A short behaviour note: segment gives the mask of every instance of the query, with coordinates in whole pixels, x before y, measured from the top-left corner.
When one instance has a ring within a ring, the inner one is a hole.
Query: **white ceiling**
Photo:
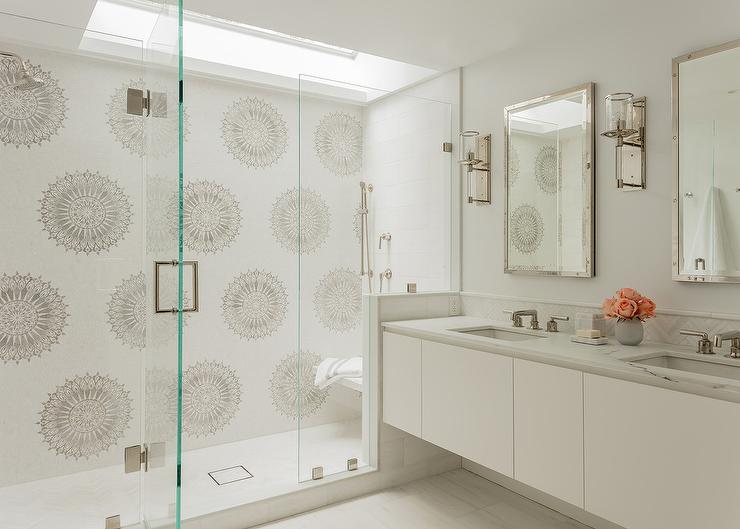
[[[733,0],[624,0],[615,3],[604,0],[183,0],[185,9],[406,62],[441,70],[466,65],[496,53],[525,45],[530,42],[552,39],[555,44],[563,35],[614,40],[616,53],[626,24],[632,34],[649,35],[657,24],[670,24],[690,37],[692,26],[717,16],[727,16],[729,6],[740,14],[740,2]],[[0,11],[22,14],[81,27],[85,26],[96,0],[0,0]]]
[[[579,30],[587,16],[598,16],[607,3],[599,0],[308,0],[183,0],[186,10],[223,18],[406,62],[441,70],[451,69],[533,40],[544,39],[559,32]],[[95,0],[0,0],[0,11],[28,16],[84,28],[95,4]]]

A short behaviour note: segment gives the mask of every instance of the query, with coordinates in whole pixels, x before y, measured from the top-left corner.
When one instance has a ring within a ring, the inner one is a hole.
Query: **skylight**
[[[314,84],[321,79],[330,80],[322,84],[336,87],[338,81],[344,87],[353,85],[351,89],[344,89],[341,96],[360,101],[370,101],[386,91],[395,91],[440,73],[435,70],[380,57],[325,43],[284,34],[279,32],[186,11],[184,15],[183,30],[184,34],[183,51],[187,70],[289,88],[296,88],[299,76],[311,76]],[[116,36],[123,36],[147,43],[159,17],[159,4],[138,0],[98,0],[89,21],[80,47],[88,51],[111,54],[110,41],[122,42]],[[360,87],[380,88],[384,91],[364,89]]]

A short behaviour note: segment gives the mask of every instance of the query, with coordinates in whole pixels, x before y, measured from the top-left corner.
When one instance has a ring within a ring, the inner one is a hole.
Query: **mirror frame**
[[[740,277],[713,275],[695,275],[681,273],[681,267],[683,248],[681,234],[680,203],[679,199],[680,187],[679,147],[680,143],[679,132],[679,68],[682,63],[740,47],[740,39],[689,53],[673,58],[672,63],[672,83],[671,100],[672,122],[672,170],[673,174],[672,193],[672,280],[683,282],[695,282],[740,283]]]
[[[587,278],[593,278],[595,274],[596,240],[596,143],[594,98],[595,94],[595,85],[592,81],[509,106],[504,108],[504,232],[504,272],[508,274],[535,276]],[[586,134],[588,139],[589,153],[586,162],[589,175],[586,184],[586,195],[590,201],[590,209],[584,222],[584,227],[587,223],[590,227],[584,230],[584,256],[586,260],[585,272],[570,271],[518,270],[509,268],[509,165],[508,161],[510,143],[509,132],[509,117],[512,112],[535,106],[585,91],[587,109]]]

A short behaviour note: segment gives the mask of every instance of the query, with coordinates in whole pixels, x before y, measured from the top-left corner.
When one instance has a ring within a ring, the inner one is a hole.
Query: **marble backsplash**
[[[579,312],[600,312],[600,306],[596,304],[572,304],[567,302],[517,298],[468,292],[461,292],[462,314],[500,320],[510,317],[503,310],[537,309],[540,324],[543,329],[551,315],[570,316],[570,321],[558,323],[561,332],[573,333],[575,314]],[[696,338],[679,334],[680,329],[688,329],[706,332],[711,336],[717,333],[740,329],[740,315],[716,314],[682,311],[658,310],[656,317],[645,322],[645,341],[691,346],[696,343]],[[609,334],[613,334],[613,323],[609,322]]]

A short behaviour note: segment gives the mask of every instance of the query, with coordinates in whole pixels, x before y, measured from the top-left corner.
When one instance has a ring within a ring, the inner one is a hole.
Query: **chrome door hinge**
[[[105,529],[121,529],[121,519],[120,515],[113,515],[105,519]]]
[[[143,116],[163,117],[167,117],[167,94],[162,92],[153,92],[148,89],[127,88],[127,106],[126,110],[128,114]]]
[[[314,467],[312,470],[312,480],[318,480],[323,479],[324,475],[322,466],[317,466],[319,467]]]
[[[149,451],[148,445],[144,444],[142,450],[142,445],[135,445],[124,448],[124,465],[125,473],[139,472],[143,465],[145,473],[148,471]]]
[[[445,142],[442,144],[442,148],[443,152],[451,153],[453,150],[453,144],[450,142]]]

